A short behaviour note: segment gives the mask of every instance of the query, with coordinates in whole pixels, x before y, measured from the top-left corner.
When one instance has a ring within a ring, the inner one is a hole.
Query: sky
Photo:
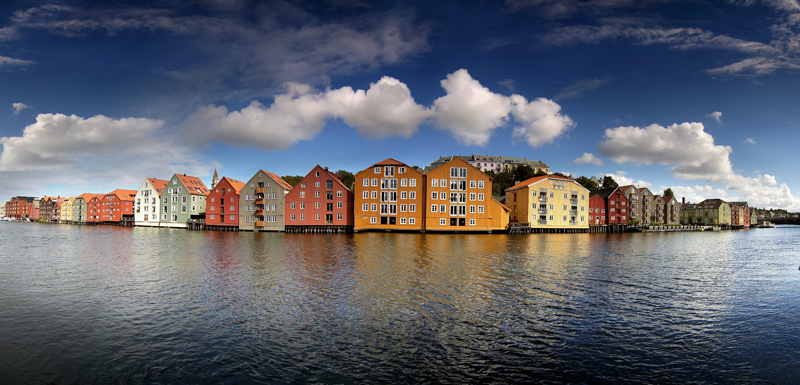
[[[0,202],[15,196],[75,196],[85,192],[103,193],[119,188],[138,189],[146,177],[168,179],[174,172],[196,175],[209,184],[215,168],[223,176],[246,181],[261,168],[280,175],[305,175],[316,165],[357,172],[389,157],[411,165],[426,166],[442,156],[480,154],[512,156],[544,161],[553,171],[578,176],[612,176],[618,183],[650,188],[656,195],[670,187],[678,199],[695,202],[710,198],[749,202],[751,206],[800,211],[800,182],[796,176],[800,112],[800,5],[797,0],[649,1],[624,0],[384,1],[339,0],[333,1],[162,0],[158,1],[2,1],[0,13]]]

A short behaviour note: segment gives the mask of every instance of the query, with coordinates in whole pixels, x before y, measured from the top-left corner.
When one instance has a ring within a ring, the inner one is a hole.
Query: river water
[[[0,222],[0,383],[343,383],[387,382],[400,383],[538,382],[675,383],[800,383],[800,227],[742,231],[646,234],[462,235],[369,233],[334,235],[208,232],[143,228],[91,227]]]

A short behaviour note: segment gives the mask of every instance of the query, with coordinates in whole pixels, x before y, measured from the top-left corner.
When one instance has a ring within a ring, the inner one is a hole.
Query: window
[[[295,219],[296,221],[296,217],[295,214],[290,214],[290,220],[294,221]]]
[[[415,224],[415,218],[409,218],[408,220],[408,224],[413,225]]]
[[[315,202],[315,209],[320,209],[320,202]]]
[[[476,199],[476,193],[470,193],[469,196],[470,201],[475,201]]]
[[[377,178],[373,178],[371,181],[371,186],[376,187],[378,186],[378,180]]]
[[[406,223],[406,218],[400,218],[400,223],[401,225],[405,225]]]
[[[471,226],[475,226],[476,224],[476,220],[474,219],[469,219],[469,225]]]
[[[304,214],[300,214],[300,221],[304,221],[305,220],[305,216]]]
[[[414,204],[410,204],[409,207],[409,212],[413,212],[417,211],[415,209],[416,205]]]
[[[337,220],[341,221],[343,219],[343,215],[342,213],[338,213],[337,216]]]
[[[484,187],[484,181],[478,181],[478,187],[479,189],[483,189]]]
[[[362,198],[364,199],[368,199],[369,197],[369,191],[363,191]]]
[[[467,178],[467,168],[459,168],[459,177],[462,178]]]
[[[405,204],[401,204],[400,207],[400,212],[406,212],[407,205]]]
[[[378,204],[375,203],[371,204],[371,211],[377,211],[377,205]]]
[[[447,220],[444,218],[440,218],[440,225],[443,226],[447,224]]]
[[[377,222],[377,218],[375,217],[370,217],[370,223],[372,224],[376,224]]]
[[[407,199],[407,193],[406,191],[402,191],[400,195],[401,199]]]
[[[316,190],[318,191],[315,191],[315,198],[319,198],[320,196],[320,191]]]
[[[450,177],[453,178],[457,178],[458,176],[458,168],[454,167],[451,167],[450,170]]]
[[[342,197],[343,195],[343,194],[342,190],[337,190],[337,197]]]
[[[476,181],[473,180],[469,182],[470,184],[470,188],[476,188]]]
[[[431,211],[432,213],[436,213],[438,209],[438,205],[436,204],[432,204],[431,207]]]
[[[478,201],[484,201],[484,194],[482,193],[478,193]]]
[[[409,194],[409,198],[412,199],[416,199],[416,193],[415,191],[411,191]]]
[[[407,179],[401,179],[400,182],[400,186],[402,187],[406,187],[407,185]]]
[[[380,174],[381,172],[381,168],[379,167],[375,167],[374,169],[374,173],[376,174]]]
[[[210,215],[210,219],[214,220],[215,219],[215,215]]]
[[[549,195],[550,198],[554,198],[554,193],[552,192],[550,192]]]
[[[440,179],[440,187],[444,187],[443,188],[447,187],[447,180],[445,179]]]
[[[290,207],[291,209],[295,209],[295,202],[291,202],[293,203],[290,203]]]
[[[431,199],[433,200],[437,200],[438,198],[438,192],[435,191],[431,193]]]
[[[371,199],[377,199],[377,191],[372,191],[371,194]]]
[[[181,207],[181,211],[182,213],[186,213],[186,205],[182,205]]]
[[[315,213],[315,221],[319,221],[320,219],[320,215],[319,213]]]
[[[416,179],[410,179],[409,182],[409,186],[412,187],[416,187]]]
[[[365,186],[369,186],[369,180],[368,178],[364,178],[363,181],[362,185]]]
[[[431,182],[431,187],[438,187],[438,179],[432,179]]]
[[[305,202],[300,202],[300,209],[305,209]]]
[[[369,204],[365,203],[362,206],[362,211],[369,211]]]
[[[483,214],[484,212],[484,206],[482,205],[478,205],[480,206],[477,206],[478,211],[476,211],[480,214]]]
[[[446,205],[443,205],[443,204],[439,206],[441,214],[442,213],[446,213],[447,209],[446,211]]]
[[[235,220],[235,216],[234,215],[230,215],[230,219],[231,221]]]
[[[469,213],[473,214],[476,213],[476,206],[474,205],[470,205],[469,208]]]
[[[306,192],[302,191],[300,193],[300,198],[305,198],[305,193]]]

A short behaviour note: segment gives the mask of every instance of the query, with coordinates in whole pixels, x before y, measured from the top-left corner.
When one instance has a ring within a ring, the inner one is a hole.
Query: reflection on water
[[[746,382],[793,383],[800,379],[796,358],[800,335],[796,315],[800,313],[799,228],[785,228],[718,233],[497,235],[364,233],[345,235],[197,232],[183,230],[0,223],[0,383],[212,382],[486,382]]]

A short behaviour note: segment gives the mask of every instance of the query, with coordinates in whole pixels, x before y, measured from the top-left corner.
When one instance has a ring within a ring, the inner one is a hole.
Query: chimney
[[[324,167],[324,170],[327,171],[328,171],[328,167]]]
[[[513,184],[514,185],[516,185],[520,183],[520,182],[515,180]]]
[[[682,204],[685,204],[685,197],[682,197]]]

